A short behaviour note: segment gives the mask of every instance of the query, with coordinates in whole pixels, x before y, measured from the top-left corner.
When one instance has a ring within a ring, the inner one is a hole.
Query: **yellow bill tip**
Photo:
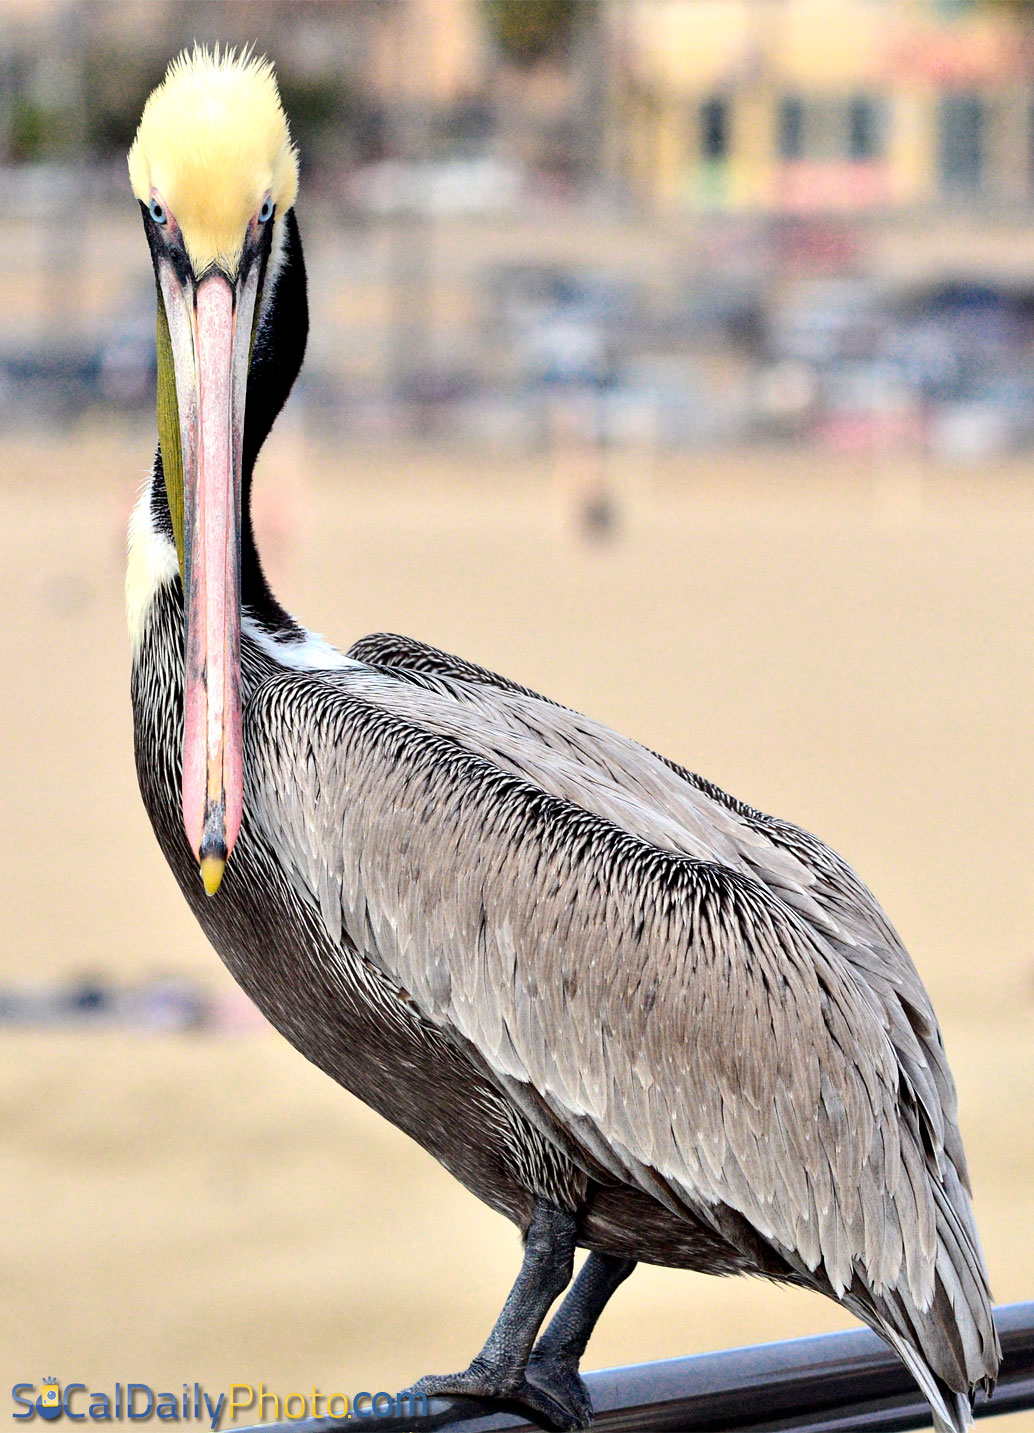
[[[220,887],[227,861],[221,857],[213,855],[204,855],[200,861],[200,873],[208,896],[214,896]]]

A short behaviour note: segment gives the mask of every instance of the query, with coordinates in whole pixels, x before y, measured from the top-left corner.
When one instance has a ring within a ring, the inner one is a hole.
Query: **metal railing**
[[[861,1329],[594,1372],[585,1374],[596,1412],[595,1433],[790,1433],[891,1433],[930,1426],[930,1410],[897,1356],[870,1331]],[[982,1418],[1034,1408],[1034,1301],[998,1307],[994,1314],[1004,1350],[1001,1377],[993,1399],[978,1398],[975,1416]],[[536,1427],[520,1414],[459,1398],[431,1400],[426,1417],[376,1417],[352,1412],[347,1427],[366,1422],[372,1433],[421,1433],[448,1428],[459,1433],[533,1433]],[[325,1417],[259,1425],[252,1433],[327,1433],[346,1427],[342,1419]]]

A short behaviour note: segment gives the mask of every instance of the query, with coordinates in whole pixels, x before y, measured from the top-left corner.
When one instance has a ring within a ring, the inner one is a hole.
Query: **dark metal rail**
[[[587,1373],[586,1378],[597,1414],[593,1433],[792,1433],[892,1433],[931,1425],[929,1409],[902,1363],[872,1332],[862,1329]],[[979,1398],[975,1416],[982,1418],[1034,1408],[1034,1301],[998,1307],[995,1316],[1003,1347],[1003,1369],[993,1400]],[[353,1412],[346,1423],[364,1425],[373,1433],[424,1433],[445,1428],[460,1433],[536,1433],[525,1417],[467,1399],[431,1400],[427,1417],[359,1417]],[[342,1419],[327,1417],[260,1425],[254,1433],[330,1433],[346,1426]]]

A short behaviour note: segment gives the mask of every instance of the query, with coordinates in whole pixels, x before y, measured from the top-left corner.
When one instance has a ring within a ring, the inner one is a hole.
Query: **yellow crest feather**
[[[137,198],[147,205],[153,187],[181,229],[193,267],[198,275],[213,264],[235,274],[247,228],[268,191],[280,216],[294,204],[298,183],[298,167],[271,62],[252,53],[196,47],[174,58],[162,82],[148,97],[128,159],[131,183]]]

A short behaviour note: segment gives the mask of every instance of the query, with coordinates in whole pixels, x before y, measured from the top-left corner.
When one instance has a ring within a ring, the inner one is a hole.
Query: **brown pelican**
[[[305,274],[294,207],[298,170],[272,70],[264,60],[196,50],[177,59],[147,103],[128,161],[157,278],[158,447],[150,480],[132,518],[127,583],[137,770],[145,806],[182,891],[223,961],[273,1024],[309,1059],[410,1135],[526,1236],[522,1269],[485,1346],[463,1373],[421,1379],[418,1390],[512,1400],[559,1427],[585,1426],[592,1413],[577,1365],[603,1305],[638,1260],[723,1274],[741,1272],[813,1288],[840,1302],[892,1344],[923,1390],[939,1429],[965,1428],[975,1388],[991,1389],[1000,1359],[956,1116],[956,1095],[929,996],[884,912],[845,862],[810,834],[765,815],[600,724],[470,663],[401,637],[369,636],[343,654],[303,628],[274,599],[261,570],[248,513],[252,466],[302,363],[307,327]],[[543,1333],[546,1312],[570,1282],[576,1245],[591,1253]]]

